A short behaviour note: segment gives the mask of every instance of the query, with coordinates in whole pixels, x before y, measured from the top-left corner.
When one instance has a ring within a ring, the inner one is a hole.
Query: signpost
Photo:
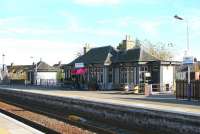
[[[184,65],[193,64],[194,62],[194,57],[192,56],[184,56],[183,59],[183,63]]]
[[[145,73],[145,77],[148,77],[146,78],[151,77],[151,73],[150,72],[147,72]]]
[[[84,67],[84,63],[75,63],[75,68],[83,68]]]
[[[152,92],[151,85],[149,85],[149,78],[151,77],[151,73],[149,72],[145,72],[144,75],[144,81],[145,85],[144,92],[146,96],[149,96]]]
[[[181,17],[177,15],[175,15],[174,18],[182,21],[186,22],[187,34],[186,32],[187,38],[187,49],[186,54],[183,59],[183,64],[186,65],[187,65],[188,69],[188,98],[190,101],[191,97],[191,91],[190,76],[190,65],[194,63],[194,57],[190,56],[188,56],[190,48],[189,47],[189,31],[188,20]]]
[[[190,64],[191,66],[194,62],[194,57],[192,56],[184,56],[183,59],[183,65],[187,65],[188,71],[188,100],[191,100],[191,88],[190,75]]]

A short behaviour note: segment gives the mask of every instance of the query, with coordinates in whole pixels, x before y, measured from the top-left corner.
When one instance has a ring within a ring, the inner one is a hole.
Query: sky
[[[40,60],[41,59],[51,65],[58,63],[60,61],[64,64],[68,63],[76,57],[77,52],[81,52],[85,43],[89,43],[92,47],[96,47],[110,45],[116,47],[126,35],[130,35],[133,39],[137,38],[140,40],[148,40],[154,43],[161,42],[167,44],[172,43],[173,47],[168,48],[174,53],[176,59],[181,59],[182,56],[186,47],[186,21],[188,22],[189,28],[189,42],[191,51],[194,56],[200,59],[199,51],[200,47],[199,43],[200,37],[200,0],[0,0],[0,55],[5,54],[4,59],[6,64],[14,63],[15,64],[31,64]],[[183,20],[177,20],[172,17],[176,14],[185,19]],[[0,58],[0,64],[2,64],[2,58]]]

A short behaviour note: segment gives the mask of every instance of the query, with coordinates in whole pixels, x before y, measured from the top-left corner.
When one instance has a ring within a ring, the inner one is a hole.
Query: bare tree
[[[170,52],[170,48],[174,47],[173,46],[173,44],[172,43],[166,44],[161,42],[155,43],[155,44],[151,42],[148,40],[144,40],[142,43],[145,48],[147,48],[148,52],[152,55],[160,59],[161,60],[171,60],[172,57],[173,59],[173,54],[171,50]]]
[[[75,53],[76,58],[77,58],[83,55],[83,50],[80,50]]]

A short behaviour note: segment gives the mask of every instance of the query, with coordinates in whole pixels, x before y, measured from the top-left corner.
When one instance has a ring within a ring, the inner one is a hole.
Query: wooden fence
[[[189,86],[188,83],[186,80],[177,80],[176,83],[176,98],[179,99],[187,99],[200,100],[200,80],[191,81],[191,83]]]

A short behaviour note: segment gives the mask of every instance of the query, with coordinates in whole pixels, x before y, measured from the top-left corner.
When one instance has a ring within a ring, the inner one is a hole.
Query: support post
[[[190,102],[191,98],[191,87],[190,74],[190,66],[188,64],[188,99]]]

